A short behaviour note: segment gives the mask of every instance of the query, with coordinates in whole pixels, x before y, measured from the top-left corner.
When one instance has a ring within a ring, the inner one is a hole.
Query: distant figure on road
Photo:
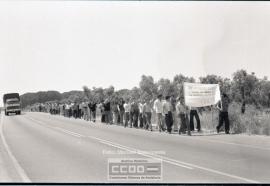
[[[163,124],[162,120],[163,122],[162,115],[162,102],[161,98],[162,100],[162,95],[158,95],[158,96],[154,103],[154,109],[156,113],[157,117],[157,123],[159,131],[160,132],[164,130],[163,127],[162,122]]]
[[[223,93],[221,99],[222,100],[218,103],[217,107],[219,110],[219,124],[216,128],[218,134],[220,130],[220,128],[223,124],[224,121],[225,123],[225,133],[228,134],[229,134],[230,127],[229,120],[228,111],[229,103],[229,99],[227,95],[228,94]]]

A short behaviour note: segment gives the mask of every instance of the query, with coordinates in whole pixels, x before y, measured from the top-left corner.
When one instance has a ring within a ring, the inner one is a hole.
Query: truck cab
[[[21,105],[20,98],[18,93],[11,93],[9,94],[5,94],[3,98],[4,103],[5,115],[9,115],[9,113],[15,113],[16,115],[19,114],[20,116],[21,112]]]

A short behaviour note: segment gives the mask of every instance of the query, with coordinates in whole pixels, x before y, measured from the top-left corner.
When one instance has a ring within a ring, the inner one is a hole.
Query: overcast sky
[[[174,75],[179,73],[197,78],[209,74],[214,74],[231,78],[232,73],[239,69],[243,68],[250,72],[254,72],[260,77],[266,76],[270,77],[270,2],[148,2],[127,2],[59,1],[55,2],[49,1],[27,1],[17,2],[0,1],[0,96],[8,92],[17,92],[21,93],[50,90],[66,91],[73,90],[81,90],[83,85],[107,87],[112,84],[116,89],[131,88],[138,85],[142,74],[151,75],[157,80],[162,77],[172,79]]]

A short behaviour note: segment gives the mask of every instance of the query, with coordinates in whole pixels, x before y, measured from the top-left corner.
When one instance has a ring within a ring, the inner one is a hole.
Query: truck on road
[[[3,99],[4,105],[5,115],[9,115],[9,113],[13,113],[20,115],[21,113],[21,106],[20,97],[18,93],[7,93],[9,94],[4,94]]]

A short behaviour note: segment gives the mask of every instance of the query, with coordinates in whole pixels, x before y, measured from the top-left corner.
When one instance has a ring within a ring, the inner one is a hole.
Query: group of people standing
[[[186,133],[187,126],[190,126],[190,130],[194,132],[194,118],[196,119],[197,125],[196,129],[200,132],[201,131],[200,120],[198,113],[198,109],[194,108],[189,109],[184,103],[184,99],[180,97],[175,100],[173,96],[166,96],[164,100],[162,95],[158,95],[155,100],[146,100],[140,101],[133,99],[126,99],[125,102],[122,98],[119,102],[110,102],[109,99],[105,100],[101,108],[102,118],[101,116],[101,121],[107,124],[116,124],[121,125],[125,127],[143,128],[147,130],[153,130],[152,122],[152,117],[155,113],[156,117],[157,127],[160,132],[167,131],[165,132],[171,133],[173,129],[173,124],[180,125],[179,130],[178,129],[179,134]],[[190,114],[188,117],[188,113],[190,109]],[[180,121],[180,124],[175,122]],[[180,117],[177,120],[176,117]]]
[[[32,107],[31,106],[31,111],[45,112],[49,113],[53,115],[62,115],[69,118],[73,117],[76,119],[82,119],[95,122],[96,120],[96,113],[97,103],[84,101],[85,102],[75,102],[73,103],[69,102],[61,104],[62,103],[53,103],[39,104]]]
[[[176,99],[172,96],[166,96],[164,100],[162,95],[158,95],[155,100],[145,100],[139,101],[135,99],[125,99],[113,100],[108,98],[100,103],[86,101],[74,103],[68,102],[64,104],[55,103],[43,104],[39,104],[37,108],[38,112],[48,112],[52,114],[58,114],[67,117],[72,117],[95,122],[97,109],[99,109],[101,114],[101,122],[108,124],[113,124],[120,125],[124,127],[128,127],[141,128],[152,131],[153,129],[152,122],[152,115],[156,116],[157,129],[161,132],[165,131],[168,133],[172,132],[174,123],[178,126],[178,134],[184,134],[188,131],[194,131],[194,118],[196,121],[196,128],[199,133],[201,130],[200,118],[198,113],[202,114],[201,109],[193,107],[186,107],[183,96]],[[222,94],[221,100],[217,106],[219,110],[219,123],[216,129],[218,133],[224,121],[225,123],[225,131],[227,135],[230,129],[229,124],[228,112],[229,100],[227,94]]]
[[[107,99],[102,103],[101,108],[101,122],[103,122],[107,124],[116,124],[121,125],[125,127],[143,128],[147,130],[153,130],[152,127],[151,122],[152,110],[150,101],[144,101],[140,102],[134,99],[126,99],[126,101],[125,102],[123,98],[118,101],[112,101],[112,102],[108,99]]]
[[[164,102],[162,99],[162,95],[158,95],[158,96],[154,103],[154,109],[157,115],[157,122],[159,129],[160,132],[165,130],[165,127],[168,133],[172,133],[172,127],[174,123],[176,120],[173,113],[176,112],[176,116],[180,122],[179,123],[179,131],[178,129],[179,134],[183,133],[187,133],[186,132],[188,128],[186,127],[190,126],[190,130],[194,132],[194,117],[195,117],[197,125],[197,127],[196,127],[199,133],[201,131],[200,120],[198,113],[198,109],[196,108],[190,108],[186,106],[184,102],[184,98],[180,97],[179,96],[176,100],[176,105],[172,99],[174,99],[170,96],[166,96]],[[190,109],[190,114],[188,117],[189,111]],[[164,121],[166,125],[164,127]]]

